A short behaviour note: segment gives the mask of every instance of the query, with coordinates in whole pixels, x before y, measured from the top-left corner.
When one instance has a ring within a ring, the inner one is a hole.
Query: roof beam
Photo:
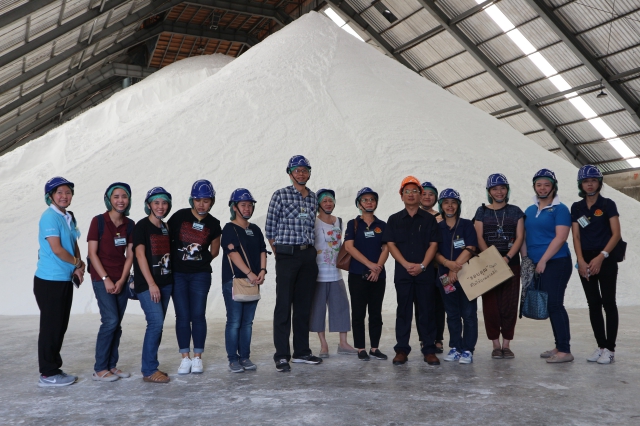
[[[361,17],[353,7],[345,1],[341,0],[327,0],[328,4],[339,10],[344,14],[364,32],[368,34],[375,42],[378,46],[384,50],[387,55],[394,58],[411,70],[415,70],[401,54],[394,52],[393,46],[388,42],[372,27],[368,23],[365,19]]]
[[[58,0],[31,0],[20,6],[10,11],[0,15],[0,29],[14,22],[22,19],[26,17],[40,9]]]
[[[133,33],[132,36],[126,38],[83,63],[83,69],[74,68],[61,75],[5,106],[0,109],[0,117],[4,115],[23,104],[41,95],[52,88],[74,76],[111,55],[127,49],[163,33],[195,36],[197,37],[230,41],[243,43],[251,46],[258,43],[257,39],[243,32],[228,30],[211,30],[206,27],[185,25],[184,23],[178,23],[165,21],[156,26]],[[0,87],[0,93],[11,88],[6,86],[17,80],[16,86],[24,82],[19,77]],[[52,59],[56,60],[57,56]]]
[[[267,18],[271,19],[283,26],[293,22],[293,18],[286,13],[284,9],[270,5],[266,3],[244,0],[235,0],[231,1],[227,0],[188,0],[185,4],[192,4],[198,6],[205,6],[221,10],[229,11]]]
[[[454,39],[466,49],[472,57],[477,60],[498,83],[516,100],[518,104],[532,116],[543,128],[549,132],[552,137],[574,165],[581,166],[589,162],[586,156],[574,146],[540,110],[536,105],[531,104],[524,94],[503,74],[479,48],[472,43],[460,29],[453,25],[445,13],[436,5],[434,0],[418,0],[445,29],[447,29]]]
[[[543,0],[527,0],[528,4],[536,11],[544,21],[579,59],[595,77],[602,80],[603,84],[614,98],[628,111],[636,125],[640,126],[640,118],[639,113],[640,105],[620,87],[618,83],[610,81],[610,77],[602,64],[592,56],[584,45],[579,41],[575,35],[571,33],[561,20]]]

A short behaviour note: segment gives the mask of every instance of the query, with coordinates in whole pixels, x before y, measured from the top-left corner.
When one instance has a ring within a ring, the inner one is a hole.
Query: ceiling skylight
[[[322,12],[341,28],[351,35],[364,42],[364,41],[349,24],[342,19],[331,7],[328,7]]]

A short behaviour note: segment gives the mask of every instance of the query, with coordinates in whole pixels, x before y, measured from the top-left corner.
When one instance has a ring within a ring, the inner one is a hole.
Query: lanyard
[[[454,240],[457,229],[460,219],[459,217],[456,222],[456,224],[453,233],[451,237],[451,251],[450,258],[449,260],[453,261],[453,254]]]
[[[497,215],[496,210],[493,210],[494,212],[495,217],[497,225],[497,233],[500,238],[505,239],[503,228],[506,212],[506,205],[505,207],[505,211],[503,211],[502,222],[499,222],[498,219]]]

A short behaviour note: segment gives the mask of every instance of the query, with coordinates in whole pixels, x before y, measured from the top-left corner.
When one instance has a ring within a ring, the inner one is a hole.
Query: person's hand
[[[116,287],[110,277],[107,277],[104,281],[105,289],[108,294],[115,294],[115,291]]]
[[[382,266],[372,262],[370,262],[366,265],[367,267],[367,268],[373,272],[377,272],[379,274],[382,270]]]
[[[85,263],[79,258],[78,259],[78,263],[75,265],[76,269],[82,269],[84,274],[84,271],[86,267]]]
[[[250,282],[252,284],[257,284],[258,276],[252,272],[249,272],[249,274],[247,274],[247,278]]]
[[[588,281],[588,274],[589,264],[588,264],[583,260],[585,259],[578,259],[577,261],[578,265],[578,269],[579,275],[587,279]]]
[[[509,264],[509,261],[506,256],[503,256],[503,261],[504,259],[505,263]]]
[[[155,303],[159,303],[161,298],[161,294],[158,286],[154,283],[150,283],[149,285],[149,289],[151,300],[151,301]]]
[[[601,252],[599,255],[592,259],[588,266],[591,275],[596,275],[600,272],[602,264],[604,259],[604,254],[603,256]]]
[[[124,286],[125,282],[125,280],[123,279],[119,279],[115,284],[115,288],[113,294],[120,294]]]
[[[377,282],[379,278],[379,273],[372,270],[369,274],[367,280],[371,282]]]
[[[536,271],[539,275],[540,274],[544,273],[546,266],[546,261],[544,261],[540,260],[536,266],[535,273]]]
[[[449,280],[449,284],[455,284],[456,281],[457,283],[458,277],[457,279],[457,274],[455,271],[451,270],[450,269],[448,276]]]
[[[258,274],[256,284],[261,285],[264,283],[266,272],[263,270]]]
[[[419,264],[411,263],[407,263],[407,266],[405,267],[407,271],[411,276],[415,276],[419,275],[422,271],[422,270]]]
[[[457,273],[458,272],[462,269],[462,266],[453,261],[450,261],[450,260],[446,262],[444,266],[448,268],[449,270]]]

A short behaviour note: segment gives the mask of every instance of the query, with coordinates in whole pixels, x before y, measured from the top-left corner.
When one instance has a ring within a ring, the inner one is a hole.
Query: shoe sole
[[[385,358],[379,357],[369,354],[369,357],[374,359],[381,360],[386,360],[389,358]]]
[[[244,369],[236,370],[229,369],[230,372],[233,373],[244,373],[245,370]]]
[[[277,372],[290,372],[291,370],[291,368],[289,367],[284,368],[280,368],[276,367]]]
[[[203,372],[203,370],[199,371],[193,371],[192,369],[191,374],[202,374]]]
[[[459,362],[460,359],[459,358],[457,359],[448,359],[444,358],[443,360],[447,362]]]
[[[257,366],[256,365],[249,367],[244,367],[243,365],[244,370],[248,371],[252,371],[257,370]]]
[[[361,361],[370,361],[370,357],[368,358],[357,358]]]
[[[57,384],[47,384],[39,382],[38,385],[38,387],[43,387],[41,388],[50,387],[62,387],[71,385],[75,383],[75,381],[73,382],[61,384],[55,383]]]
[[[602,365],[607,365],[615,363],[615,360],[612,360],[608,362],[597,362],[597,364]]]
[[[191,371],[187,372],[181,372],[179,370],[177,374],[180,375],[186,375],[191,374]]]
[[[407,361],[401,362],[395,361],[394,360],[393,365],[399,366],[400,365],[404,365],[406,362]]]
[[[295,363],[302,363],[314,365],[320,364],[323,361],[310,361],[299,359],[292,359],[292,362]]]

